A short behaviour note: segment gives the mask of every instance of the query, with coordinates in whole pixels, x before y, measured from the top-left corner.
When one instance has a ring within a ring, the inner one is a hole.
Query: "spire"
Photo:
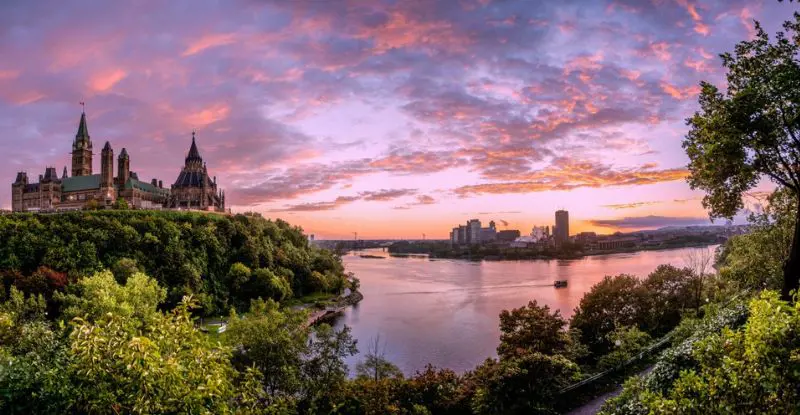
[[[103,151],[110,151],[111,149],[110,142],[108,141],[106,141],[104,147],[103,146]]]
[[[62,177],[60,178],[64,179],[68,177],[67,174],[68,174],[67,172],[67,168],[65,165],[63,170]]]
[[[123,148],[118,157],[119,158],[121,159],[125,158],[129,158],[129,156],[127,152],[126,148]]]
[[[192,133],[192,143],[186,159],[187,164],[192,161],[199,162],[203,161],[200,155],[196,144],[195,137],[196,132],[194,130]]]
[[[82,112],[79,125],[78,131],[76,135],[76,139],[79,138],[89,138],[88,127],[87,128],[86,116],[85,112]]]

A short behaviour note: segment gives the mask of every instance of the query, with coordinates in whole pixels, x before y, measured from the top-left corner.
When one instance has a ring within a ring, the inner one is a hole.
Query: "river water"
[[[503,310],[522,306],[533,300],[559,310],[566,317],[570,317],[585,292],[605,276],[625,273],[644,277],[661,264],[688,266],[690,258],[715,247],[687,248],[593,256],[572,260],[492,261],[472,262],[460,260],[430,259],[426,257],[390,257],[379,249],[347,254],[342,258],[346,269],[360,279],[364,300],[337,319],[335,326],[349,325],[362,355],[377,337],[385,356],[407,374],[423,369],[427,363],[452,369],[460,373],[473,368],[489,357],[495,357],[499,339],[499,313]],[[552,285],[555,280],[568,280],[567,288],[555,289]],[[348,360],[352,373],[360,356]],[[362,258],[362,254],[379,255],[384,259]]]

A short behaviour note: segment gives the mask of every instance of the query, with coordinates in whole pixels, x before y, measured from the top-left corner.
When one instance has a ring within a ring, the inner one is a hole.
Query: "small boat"
[[[557,288],[563,288],[567,286],[567,280],[558,280],[554,282],[554,287]]]

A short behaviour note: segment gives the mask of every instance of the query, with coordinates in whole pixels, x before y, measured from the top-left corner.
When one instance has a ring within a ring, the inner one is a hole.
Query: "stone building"
[[[122,149],[117,159],[116,178],[114,166],[114,152],[110,143],[106,142],[101,152],[100,174],[93,174],[93,144],[89,134],[85,112],[82,112],[77,133],[72,145],[72,176],[68,178],[66,166],[60,178],[54,167],[47,167],[44,174],[38,176],[38,182],[33,182],[24,171],[18,172],[12,187],[12,212],[74,210],[84,208],[88,203],[97,204],[100,208],[113,206],[118,199],[124,199],[129,207],[141,209],[161,209],[167,207],[224,211],[224,193],[217,190],[216,179],[209,181],[206,167],[199,155],[194,139],[185,166],[173,188],[176,192],[174,198],[171,189],[164,188],[162,181],[153,178],[150,182],[140,181],[137,173],[131,170],[131,159],[126,149]]]
[[[207,167],[200,154],[196,142],[195,134],[193,131],[191,146],[185,160],[185,164],[172,187],[167,207],[174,209],[185,209],[208,210],[223,212],[225,208],[225,198],[224,191],[218,190],[216,178],[211,179],[208,174]]]

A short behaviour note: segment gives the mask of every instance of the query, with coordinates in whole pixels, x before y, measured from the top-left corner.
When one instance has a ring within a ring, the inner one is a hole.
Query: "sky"
[[[94,169],[99,172],[99,149],[109,140],[116,153],[127,147],[133,169],[143,181],[156,177],[168,184],[176,180],[195,129],[200,151],[233,212],[257,211],[270,218],[281,218],[322,238],[421,238],[447,238],[450,229],[473,218],[528,233],[533,225],[553,225],[555,209],[570,211],[571,233],[627,231],[664,226],[709,223],[699,190],[691,190],[685,180],[688,160],[680,144],[687,130],[684,120],[695,112],[701,79],[724,87],[725,78],[718,55],[753,36],[755,18],[772,34],[798,8],[798,4],[750,1],[502,1],[480,0],[424,1],[275,1],[241,0],[105,1],[3,0],[0,7],[0,177],[7,177],[8,191],[0,192],[0,208],[10,209],[10,184],[19,170],[36,179],[49,166],[66,167],[84,101],[89,130],[95,148]],[[766,181],[753,194],[770,189]]]

